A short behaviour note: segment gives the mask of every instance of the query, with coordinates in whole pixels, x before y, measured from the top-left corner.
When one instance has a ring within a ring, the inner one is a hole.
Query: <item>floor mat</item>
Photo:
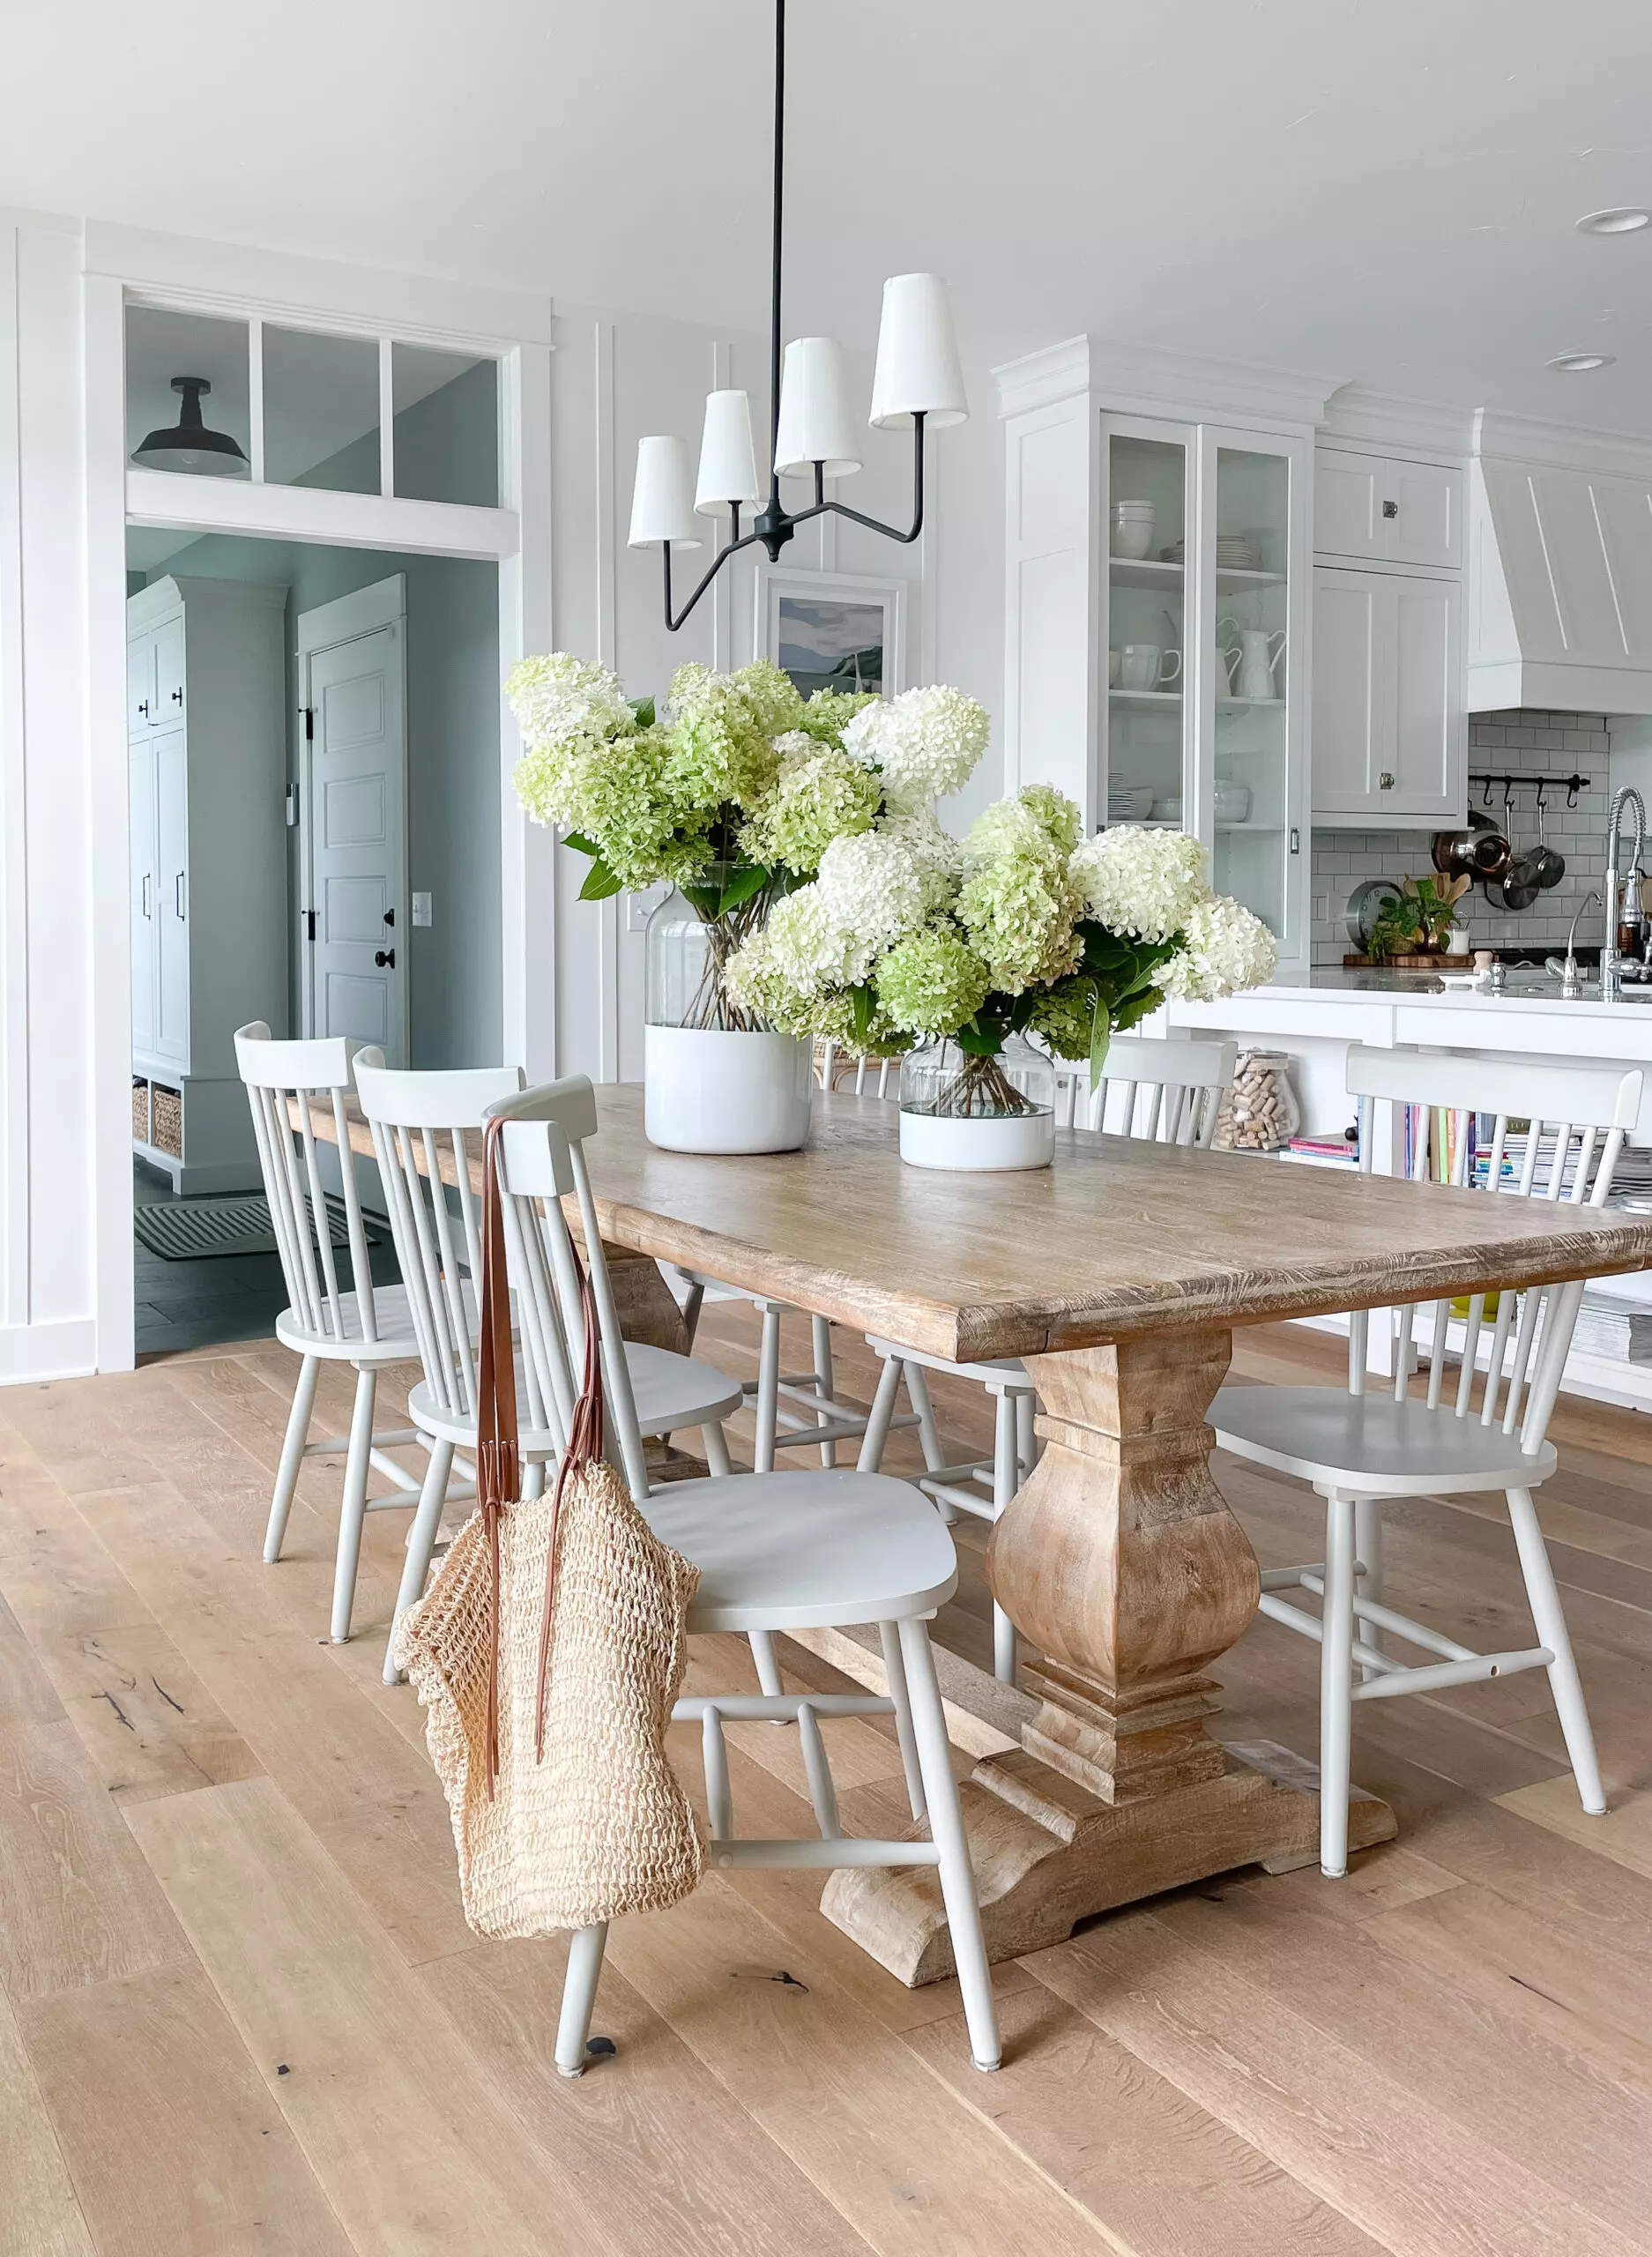
[[[240,1256],[276,1252],[277,1248],[268,1202],[262,1194],[158,1203],[135,1208],[134,1230],[138,1240],[152,1252],[167,1260],[193,1260],[214,1256]],[[348,1247],[347,1229],[343,1202],[329,1197],[327,1203],[331,1240],[335,1249]],[[363,1222],[368,1244],[376,1245],[381,1238],[371,1225]]]

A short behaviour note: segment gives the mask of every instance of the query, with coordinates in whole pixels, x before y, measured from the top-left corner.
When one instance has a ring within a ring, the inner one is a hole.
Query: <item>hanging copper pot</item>
[[[1472,827],[1467,831],[1435,833],[1432,842],[1432,857],[1435,869],[1447,877],[1465,876],[1472,880],[1493,881],[1506,873],[1512,857],[1511,843],[1502,832],[1493,828]]]

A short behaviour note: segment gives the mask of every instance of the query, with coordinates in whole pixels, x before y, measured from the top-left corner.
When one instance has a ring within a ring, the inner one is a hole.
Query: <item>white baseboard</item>
[[[39,1382],[87,1374],[97,1369],[96,1324],[91,1317],[23,1326],[0,1327],[0,1386]]]

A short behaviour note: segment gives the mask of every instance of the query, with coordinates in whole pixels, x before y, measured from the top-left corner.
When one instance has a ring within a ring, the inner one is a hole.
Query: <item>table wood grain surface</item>
[[[1254,1618],[1260,1583],[1254,1553],[1211,1475],[1208,1408],[1226,1373],[1235,1325],[1643,1269],[1652,1263],[1652,1218],[1063,1130],[1051,1169],[966,1176],[907,1168],[898,1158],[895,1106],[846,1091],[816,1092],[811,1142],[797,1153],[733,1157],[672,1154],[645,1141],[640,1086],[599,1089],[600,1132],[587,1151],[605,1244],[623,1255],[625,1330],[671,1345],[676,1311],[651,1261],[678,1263],[854,1327],[957,1359],[1023,1355],[1040,1401],[1038,1462],[993,1531],[987,1565],[995,1596],[1029,1644],[1020,1747],[981,1761],[963,1791],[990,1951],[1000,1959],[1055,1943],[1095,1911],[1249,1863],[1276,1870],[1317,1861],[1317,1772],[1301,1756],[1260,1743],[1225,1747],[1214,1729],[1221,1704],[1208,1671]],[[910,1984],[951,1972],[946,1926],[932,1868],[837,1873],[828,1881],[821,1909]],[[1355,1791],[1351,1848],[1394,1834],[1388,1806]],[[352,1146],[371,1154],[366,1123],[351,1119]],[[312,1114],[318,1135],[333,1134],[329,1107]]]

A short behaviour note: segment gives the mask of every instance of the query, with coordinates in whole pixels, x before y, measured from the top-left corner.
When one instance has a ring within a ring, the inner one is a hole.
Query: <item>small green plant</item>
[[[1442,952],[1458,921],[1456,904],[1469,888],[1470,879],[1462,875],[1447,883],[1432,875],[1403,880],[1400,894],[1388,901],[1373,926],[1366,950],[1373,960],[1382,961],[1400,955]]]

